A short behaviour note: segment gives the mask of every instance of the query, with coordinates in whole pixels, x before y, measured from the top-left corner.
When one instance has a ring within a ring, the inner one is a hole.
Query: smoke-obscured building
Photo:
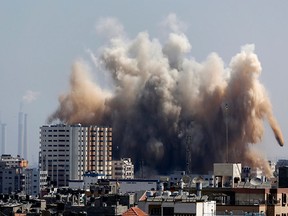
[[[48,175],[55,186],[67,186],[70,179],[71,180],[83,180],[83,174],[87,171],[91,171],[109,176],[111,177],[112,171],[112,128],[108,127],[88,126],[83,126],[79,124],[75,125],[71,125],[57,124],[58,125],[42,126],[40,129],[40,151],[39,155],[40,169],[48,171]]]
[[[121,160],[114,160],[112,163],[112,178],[115,179],[134,179],[134,166],[132,162],[131,158],[121,158]]]

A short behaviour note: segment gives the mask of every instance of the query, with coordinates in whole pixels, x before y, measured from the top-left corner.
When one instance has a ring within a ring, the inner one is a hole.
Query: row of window
[[[58,146],[62,144],[56,144],[59,143],[69,143],[64,146],[69,146],[70,141],[69,139],[63,140],[65,139],[42,139],[41,142],[42,146],[47,147],[47,142],[49,143],[53,143],[54,144],[53,147],[57,147]],[[99,140],[98,139],[96,143],[95,141],[97,140],[89,140],[91,141],[87,143],[89,144],[90,143],[94,144],[98,143],[96,144],[100,146],[104,145],[108,145],[106,146],[112,145],[112,139],[106,139],[108,140],[100,139]],[[80,146],[84,146],[84,142],[85,144],[86,140],[78,140],[78,141],[80,145]],[[52,147],[52,145],[50,145],[52,144],[48,145],[48,147]]]

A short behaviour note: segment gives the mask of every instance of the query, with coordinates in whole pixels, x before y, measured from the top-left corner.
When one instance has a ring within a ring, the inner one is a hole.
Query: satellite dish
[[[192,181],[192,182],[196,184],[197,183],[203,183],[204,182],[204,178],[201,176],[197,176],[193,178]]]
[[[250,182],[253,186],[257,186],[261,184],[262,182],[260,178],[256,177],[255,177],[251,179]]]
[[[187,184],[190,182],[190,177],[188,175],[184,175],[183,178],[183,182]]]

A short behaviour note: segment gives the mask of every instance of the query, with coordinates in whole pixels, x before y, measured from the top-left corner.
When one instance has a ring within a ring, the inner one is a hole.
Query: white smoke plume
[[[249,146],[260,142],[264,132],[263,122],[266,118],[271,126],[280,145],[284,143],[281,131],[272,113],[272,107],[264,87],[259,80],[262,68],[257,56],[254,51],[254,45],[245,45],[238,54],[234,56],[226,68],[221,58],[215,53],[210,54],[204,62],[198,62],[189,57],[191,46],[185,34],[173,25],[174,31],[169,35],[167,41],[162,44],[157,38],[151,38],[147,32],[141,32],[133,39],[125,39],[118,35],[113,35],[108,45],[103,48],[97,59],[103,70],[111,75],[114,88],[111,93],[107,93],[87,77],[87,69],[82,62],[77,62],[73,67],[70,84],[71,89],[59,98],[59,108],[49,118],[50,122],[57,119],[68,124],[80,123],[85,124],[110,125],[113,127],[113,146],[119,146],[119,150],[114,152],[114,157],[132,157],[138,168],[142,162],[145,166],[163,173],[177,168],[186,169],[186,151],[188,145],[192,172],[205,172],[212,169],[213,162],[226,162],[226,126],[229,133],[228,140],[229,162],[241,162],[248,165],[257,166],[261,160],[263,170],[270,175],[268,164],[263,156],[254,153]]]
[[[27,103],[30,103],[36,100],[37,100],[37,99],[40,94],[40,92],[33,91],[31,90],[27,90],[25,93],[25,94],[22,98],[23,101]]]

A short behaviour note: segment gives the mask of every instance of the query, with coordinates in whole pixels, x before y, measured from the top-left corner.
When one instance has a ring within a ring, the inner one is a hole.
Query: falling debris
[[[224,162],[226,158],[226,123],[228,128],[229,136],[228,146],[229,156],[229,162],[241,162],[262,168],[267,174],[271,173],[268,164],[263,156],[254,152],[256,151],[249,146],[260,142],[263,136],[264,128],[263,121],[267,119],[280,146],[284,143],[280,128],[272,113],[272,107],[264,87],[258,79],[261,72],[261,65],[254,51],[254,45],[245,45],[226,67],[220,57],[215,53],[210,54],[204,62],[198,62],[190,56],[191,46],[185,34],[178,29],[170,33],[166,42],[162,43],[157,38],[151,38],[147,32],[140,32],[135,38],[130,40],[123,36],[112,34],[108,45],[101,48],[101,54],[92,57],[112,79],[113,89],[108,92],[100,88],[89,76],[89,70],[84,62],[76,62],[73,66],[70,83],[70,90],[59,97],[59,108],[49,117],[49,122],[57,120],[70,124],[79,123],[86,124],[109,125],[113,126],[113,145],[120,148],[114,148],[114,155],[133,158],[136,167],[143,163],[149,169],[163,173],[175,169],[185,169],[187,137],[189,137],[192,172],[205,172],[212,169],[213,162]],[[105,28],[102,20],[101,29]],[[122,33],[123,28],[118,26]]]

